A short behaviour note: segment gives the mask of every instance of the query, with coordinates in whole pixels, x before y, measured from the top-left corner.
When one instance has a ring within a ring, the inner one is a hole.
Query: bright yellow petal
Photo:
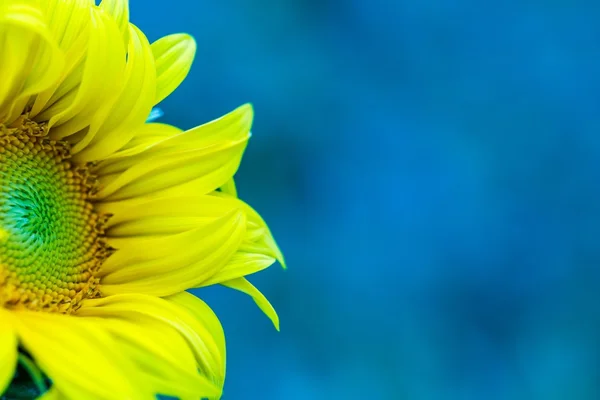
[[[86,317],[117,318],[121,320],[133,322],[142,321],[160,322],[174,330],[186,341],[188,348],[195,358],[197,366],[205,377],[209,379],[216,385],[217,393],[213,392],[210,396],[218,395],[224,378],[223,375],[225,359],[221,349],[221,339],[220,334],[213,338],[215,331],[214,320],[206,325],[204,319],[198,319],[196,315],[191,313],[185,308],[171,301],[155,297],[136,294],[126,294],[85,301],[83,307],[77,312],[78,316]],[[155,347],[152,351],[156,354],[162,354]],[[151,348],[150,344],[145,341],[145,346]]]
[[[91,15],[90,10],[93,0],[73,0],[66,2],[62,0],[48,0],[41,3],[45,15],[47,19],[47,25],[58,44],[64,55],[65,63],[60,76],[50,87],[37,95],[29,115],[35,118],[38,114],[51,105],[56,104],[54,110],[64,110],[70,106],[69,99],[73,96],[64,96],[80,84],[83,71],[83,61],[86,53],[89,36],[89,27],[91,23]]]
[[[166,196],[184,195],[194,193],[203,194],[211,192],[223,182],[235,174],[238,168],[246,145],[246,140],[229,144],[227,148],[217,149],[206,155],[191,152],[185,155],[153,158],[132,167],[123,173],[100,177],[100,183],[105,185],[97,195],[106,201],[110,201],[139,198],[151,199]],[[111,195],[105,195],[111,191]]]
[[[13,1],[0,3],[0,59],[0,74],[2,81],[0,88],[0,121],[14,120],[23,110],[29,96],[40,92],[52,85],[59,78],[64,62],[63,56],[48,30],[44,16],[39,8],[32,1]]]
[[[238,278],[236,279],[220,283],[223,284],[222,285],[245,293],[252,297],[252,298],[261,310],[267,315],[279,332],[279,318],[274,308],[262,293],[245,278]]]
[[[105,276],[102,283],[109,286],[105,291],[112,294],[114,290],[139,290],[129,284],[144,281],[149,285],[156,281],[156,289],[144,288],[144,293],[168,290],[184,290],[191,287],[206,286],[249,275],[269,267],[278,259],[282,261],[281,254],[264,222],[257,213],[239,199],[228,196],[192,196],[164,197],[155,199],[98,204],[97,210],[112,215],[106,226],[107,243],[118,250],[103,266],[101,276]],[[216,254],[220,240],[230,240],[233,236],[223,223],[228,216],[241,212],[245,215],[244,219],[236,222],[236,237],[243,237],[232,253],[225,253],[218,263],[210,265],[202,261],[207,254]],[[163,276],[183,273],[192,272],[194,283],[186,279],[185,286],[168,287],[163,284],[171,279]],[[121,285],[113,289],[111,285]]]
[[[204,194],[209,193],[227,182],[237,170],[248,139],[253,114],[251,106],[247,105],[241,107],[221,118],[173,137],[137,155],[110,160],[104,169],[104,162],[97,170],[101,186],[97,199],[104,201],[110,201],[141,197],[154,198],[177,194]]]
[[[184,132],[180,129],[167,124],[157,123],[146,123],[133,131],[133,138],[122,148],[118,151],[104,158],[103,167],[106,173],[110,173],[110,161],[107,161],[136,155],[148,150],[162,142]]]
[[[121,32],[123,39],[124,44],[127,45],[129,38],[129,7],[128,0],[102,0],[100,4],[100,8],[106,11],[115,21]]]
[[[141,374],[144,382],[156,393],[183,398],[191,398],[198,399],[202,397],[215,396],[221,393],[219,389],[222,385],[216,386],[204,376],[198,373],[197,363],[193,352],[183,337],[173,328],[159,319],[142,314],[136,314],[134,319],[120,313],[111,315],[104,310],[99,312],[98,316],[94,316],[94,310],[83,311],[87,319],[93,319],[99,328],[109,333],[115,340],[120,352],[124,354],[135,363]]]
[[[216,377],[218,385],[222,386],[224,382],[226,371],[226,352],[225,337],[222,326],[219,319],[210,307],[203,301],[197,297],[187,292],[180,293],[165,298],[165,299],[183,308],[196,318],[207,330],[213,339],[217,347],[221,362],[216,366],[220,369]]]
[[[114,20],[100,9],[91,8],[90,32],[85,61],[82,65],[81,78],[71,84],[75,86],[62,96],[64,100],[51,105],[36,117],[36,120],[49,120],[50,134],[53,139],[60,139],[68,137],[78,132],[92,123],[96,124],[104,120],[121,91],[124,83],[124,75],[126,60],[126,53],[122,43],[120,32]]]
[[[276,260],[272,257],[257,253],[236,252],[231,258],[218,272],[211,277],[201,283],[202,287],[228,281],[237,278],[246,276],[263,270],[274,264]]]
[[[172,302],[185,309],[197,319],[208,331],[218,347],[218,351],[224,362],[226,353],[225,338],[224,333],[220,321],[214,312],[206,303],[196,296],[187,292],[182,292],[171,296],[165,297],[165,300]],[[221,371],[224,378],[225,368],[225,364],[223,363]]]
[[[91,321],[66,315],[35,312],[19,312],[16,316],[16,328],[23,345],[36,361],[40,368],[50,376],[56,389],[66,397],[74,399],[101,398],[113,398],[116,392],[122,399],[149,399],[154,397],[139,378],[136,370],[127,358],[119,352],[117,346],[107,333],[97,328]]]
[[[106,225],[108,239],[154,237],[162,235],[182,233],[209,225],[226,215],[242,209],[242,205],[238,202],[207,195],[187,195],[189,196],[165,197],[149,200],[130,201],[109,203],[100,203],[97,208],[100,212],[112,214]]]
[[[225,339],[221,325],[215,314],[206,304],[196,297],[184,292],[161,300],[146,301],[146,297],[123,296],[112,305],[91,306],[85,305],[77,314],[88,319],[94,319],[96,324],[115,338],[122,352],[135,361],[144,375],[144,380],[159,393],[184,399],[218,398],[222,387],[225,375]],[[186,324],[186,321],[192,321],[192,325],[188,324],[188,328],[193,328],[202,341],[208,342],[211,350],[201,349],[202,352],[213,351],[214,357],[207,368],[202,364],[197,364],[193,349],[184,338],[191,333],[185,331],[189,330],[181,327],[174,328],[172,324]],[[119,302],[133,310],[140,310],[134,313],[122,313],[114,305]],[[198,365],[210,374],[205,376],[198,373]],[[165,300],[176,307],[163,304]],[[198,323],[206,329],[196,328]]]
[[[168,140],[162,142],[158,145],[154,146],[146,152],[135,157],[130,157],[102,162],[96,172],[101,176],[123,172],[136,165],[145,162],[149,159],[158,159],[176,155],[180,157],[194,153],[201,156],[210,154],[215,151],[230,147],[249,139],[253,116],[252,105],[246,104],[219,118],[177,135],[171,135]],[[140,145],[144,142],[154,143],[153,133],[148,139],[145,134],[136,137]]]
[[[243,201],[239,201],[238,204],[247,216],[251,232],[254,231],[255,239],[245,241],[240,250],[251,253],[255,252],[273,257],[279,262],[284,269],[287,269],[285,259],[268,226],[262,217],[249,205]],[[221,192],[213,192],[211,195],[227,199],[232,199],[232,195],[223,191]]]
[[[244,214],[235,210],[214,222],[203,227],[178,234],[154,237],[110,238],[110,244],[118,250],[105,263],[102,270],[101,289],[103,294],[108,295],[123,293],[144,293],[159,296],[170,295],[201,284],[227,263],[242,242],[245,231],[245,223]]]
[[[190,69],[195,56],[196,48],[196,42],[190,35],[184,34],[173,34],[162,38],[158,40],[151,45],[153,54],[156,61],[157,85],[156,95],[154,100],[154,104],[159,103],[176,89],[186,77]]]
[[[0,309],[0,320],[2,321],[0,324],[0,394],[4,393],[4,392],[12,380],[15,370],[18,355],[17,350],[18,343],[13,324],[12,317],[9,312]]]
[[[136,27],[130,24],[129,46],[127,56],[127,62],[124,79],[124,86],[122,92],[101,124],[92,123],[89,130],[77,144],[73,147],[74,159],[79,162],[84,162],[103,159],[124,146],[134,135],[135,129],[143,125],[153,106],[153,98],[155,94],[156,77],[153,57],[146,36]]]

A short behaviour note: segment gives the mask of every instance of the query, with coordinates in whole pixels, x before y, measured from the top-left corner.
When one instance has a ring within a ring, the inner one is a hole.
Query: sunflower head
[[[204,302],[185,290],[218,284],[249,294],[278,328],[278,317],[266,299],[245,277],[284,260],[264,220],[249,206],[238,198],[233,179],[250,135],[254,109],[247,104],[218,119],[187,131],[166,124],[147,122],[152,109],[181,83],[189,71],[196,49],[194,39],[185,34],[169,35],[150,44],[144,34],[130,22],[127,0],[103,0],[98,6],[91,0],[5,0],[0,3],[0,191],[0,360],[0,393],[13,392],[25,370],[40,393],[51,387],[49,395],[68,399],[101,398],[147,399],[163,394],[186,398],[219,398],[225,375],[225,341],[219,320]]]

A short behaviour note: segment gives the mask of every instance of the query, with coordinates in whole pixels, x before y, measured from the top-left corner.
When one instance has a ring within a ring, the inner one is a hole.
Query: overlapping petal
[[[129,7],[128,0],[101,0],[99,7],[105,11],[114,19],[118,26],[126,46],[129,40]]]
[[[231,201],[235,201],[242,209],[247,216],[249,223],[251,234],[239,250],[251,253],[255,252],[272,257],[278,261],[285,270],[286,266],[285,259],[268,226],[262,217],[251,206],[244,202],[236,199],[235,188],[232,179],[225,187],[221,187],[221,191],[210,193],[214,196]]]
[[[106,157],[102,165],[110,165],[110,160],[127,157],[134,156],[146,151],[162,142],[182,133],[183,131],[176,127],[170,125],[159,123],[146,123],[132,132],[134,137],[122,148],[118,151]]]
[[[74,0],[67,2],[60,0],[48,0],[40,3],[43,8],[43,12],[46,18],[47,25],[51,32],[54,39],[64,55],[65,62],[58,78],[46,89],[36,96],[29,114],[37,120],[43,120],[44,115],[38,118],[39,114],[54,104],[54,110],[62,111],[70,106],[73,96],[65,96],[79,85],[83,72],[83,63],[85,59],[90,32],[91,18],[90,5],[94,2],[90,0]]]
[[[68,83],[61,88],[66,93],[58,92],[52,96],[61,98],[36,116],[36,120],[48,121],[51,137],[55,139],[68,138],[98,120],[104,120],[123,89],[126,63],[126,50],[122,43],[120,31],[115,21],[105,12],[96,8],[90,8],[89,35],[84,62],[77,68],[81,68],[81,75],[76,73],[66,78]],[[75,141],[81,138],[69,138]]]
[[[52,377],[53,385],[62,395],[70,399],[99,398],[112,398],[117,392],[122,399],[138,399],[151,398],[152,394],[151,389],[142,383],[141,377],[129,358],[118,351],[113,338],[104,331],[97,328],[93,321],[64,315],[24,311],[17,314],[15,318],[16,330],[22,343],[28,350],[45,373]]]
[[[35,1],[20,0],[22,1],[0,2],[0,55],[0,74],[2,81],[0,88],[0,122],[8,123],[14,120],[23,110],[30,96],[40,92],[51,86],[59,77],[64,65],[64,57],[49,31],[44,15]]]
[[[122,340],[121,346],[127,346],[129,352],[134,351],[137,362],[148,363],[152,360],[144,359],[143,350],[163,361],[163,367],[157,366],[166,374],[173,376],[176,382],[187,381],[191,386],[180,390],[195,390],[199,396],[219,396],[224,378],[225,360],[222,335],[222,329],[209,308],[198,299],[194,304],[200,307],[196,313],[192,313],[186,309],[185,304],[191,304],[179,295],[166,299],[137,294],[126,294],[106,297],[101,299],[87,300],[77,314],[80,317],[105,319],[105,327],[110,331],[120,336]],[[149,333],[147,338],[135,339],[135,333],[145,335],[144,330],[138,330],[127,323],[140,326],[153,327],[157,332]],[[156,377],[146,365],[145,369],[155,378],[160,378],[160,373]],[[170,342],[156,341],[174,337],[178,337]],[[126,323],[116,324],[115,319]],[[181,374],[180,378],[175,378],[177,374]],[[203,315],[200,319],[198,312]]]
[[[153,294],[163,294],[174,289],[167,286],[171,276],[188,277],[185,281],[177,280],[187,286],[175,286],[180,290],[214,284],[255,273],[270,266],[278,259],[283,264],[281,253],[266,225],[257,213],[241,200],[231,197],[208,195],[187,196],[167,197],[135,202],[115,203],[99,208],[111,212],[113,216],[107,223],[107,242],[118,250],[104,265],[101,274],[105,293],[116,291],[152,290]],[[215,262],[215,254],[222,254],[221,261]],[[223,246],[232,243],[227,252],[223,250]],[[212,262],[202,262],[210,255]],[[161,288],[152,289],[154,281]],[[140,286],[144,281],[148,288]]]
[[[102,270],[102,292],[106,295],[121,293],[144,293],[162,296],[173,294],[199,285],[217,272],[232,256],[240,246],[245,232],[244,214],[238,210],[232,211],[209,223],[181,233],[140,237],[108,238],[109,243],[118,251],[107,260]]]
[[[107,160],[100,164],[96,172],[99,176],[101,187],[96,197],[103,202],[109,202],[130,199],[136,201],[143,198],[155,198],[171,195],[193,193],[206,194],[216,189],[230,179],[237,170],[248,139],[253,115],[252,106],[245,105],[218,119],[206,124],[172,137],[155,145],[142,153],[131,156]]]
[[[123,77],[124,85],[118,97],[106,116],[98,114],[99,118],[95,118],[90,125],[89,129],[73,147],[74,159],[80,162],[84,162],[103,159],[121,148],[132,139],[134,131],[143,124],[152,109],[156,86],[156,75],[153,56],[148,42],[144,34],[135,26],[129,25],[129,44],[126,69]]]

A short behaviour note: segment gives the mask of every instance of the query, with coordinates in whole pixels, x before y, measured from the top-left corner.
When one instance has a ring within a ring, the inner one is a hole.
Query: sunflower
[[[44,398],[75,399],[154,399],[158,394],[188,399],[220,398],[225,375],[225,339],[219,319],[204,302],[185,290],[218,284],[249,294],[278,328],[278,317],[266,299],[245,277],[284,259],[264,221],[250,206],[238,199],[233,179],[250,135],[254,110],[247,104],[218,119],[187,131],[166,124],[147,122],[152,109],[181,83],[189,71],[196,50],[194,39],[185,34],[168,35],[150,44],[144,34],[130,22],[127,0],[105,0],[97,6],[93,0],[1,0],[0,13],[0,394],[13,389],[17,375],[25,371],[37,385],[39,394],[51,386]]]

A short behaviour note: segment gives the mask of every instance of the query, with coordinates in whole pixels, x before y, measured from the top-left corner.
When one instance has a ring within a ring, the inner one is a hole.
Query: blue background
[[[196,292],[211,304],[222,320],[228,338],[228,376],[223,399],[549,399],[600,399],[600,201],[600,3],[580,1],[456,1],[269,0],[169,1],[131,0],[132,19],[154,41],[164,33],[191,32],[198,41],[197,59],[186,82],[161,105],[166,113],[162,120],[186,128],[211,120],[250,100],[256,108],[254,134],[237,177],[239,194],[266,217],[287,258],[289,271],[274,267],[251,279],[273,302],[282,320],[278,334],[249,298],[221,287]]]

